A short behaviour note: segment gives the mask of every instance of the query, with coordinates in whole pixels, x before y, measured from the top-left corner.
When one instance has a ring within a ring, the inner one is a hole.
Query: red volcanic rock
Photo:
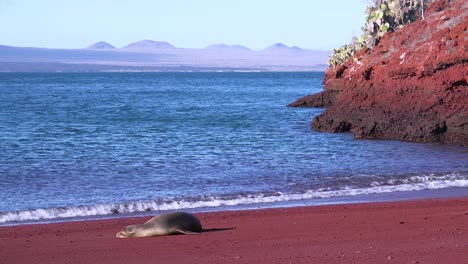
[[[337,91],[333,90],[327,90],[320,93],[311,95],[307,95],[288,105],[290,107],[329,107],[335,104]]]
[[[314,129],[327,132],[342,132],[351,131],[356,138],[379,139],[396,139],[408,141],[452,143],[468,146],[468,57],[464,40],[467,30],[468,8],[465,0],[438,0],[430,5],[426,11],[425,18],[394,32],[385,34],[377,45],[371,49],[362,49],[354,58],[335,68],[328,69],[323,81],[325,91],[336,91],[336,102],[322,114],[316,117],[311,124]],[[316,101],[321,96],[308,98]],[[302,104],[314,105],[313,101]]]

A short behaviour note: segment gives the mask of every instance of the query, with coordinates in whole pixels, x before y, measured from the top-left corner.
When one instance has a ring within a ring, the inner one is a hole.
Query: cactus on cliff
[[[394,31],[402,27],[406,24],[414,22],[419,18],[420,14],[423,16],[424,9],[427,5],[428,2],[432,2],[434,0],[375,0],[373,5],[367,6],[366,11],[367,14],[365,26],[361,28],[364,33],[358,38],[353,40],[352,44],[347,44],[338,49],[334,49],[327,64],[331,67],[335,67],[345,62],[354,56],[355,53],[364,47],[371,48],[377,44],[383,35],[390,31]]]

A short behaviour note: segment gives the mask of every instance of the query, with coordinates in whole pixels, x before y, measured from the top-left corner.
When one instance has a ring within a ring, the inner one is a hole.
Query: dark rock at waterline
[[[326,90],[324,91],[316,94],[310,95],[305,96],[288,105],[290,107],[330,107],[335,103],[337,91],[333,90]]]

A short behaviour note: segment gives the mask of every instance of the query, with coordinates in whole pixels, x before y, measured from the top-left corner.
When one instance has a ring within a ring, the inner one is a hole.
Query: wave
[[[205,208],[238,206],[243,205],[266,204],[295,201],[339,197],[407,191],[431,190],[458,187],[468,187],[468,175],[454,173],[446,175],[411,176],[406,178],[396,179],[391,179],[384,181],[374,181],[367,187],[359,188],[348,186],[334,190],[330,188],[321,188],[298,193],[284,193],[280,192],[253,194],[245,194],[227,197],[217,196],[207,196],[189,199],[171,200],[166,199],[149,201],[137,201],[122,203],[115,203],[59,208],[34,209],[30,210],[9,212],[0,212],[0,224],[18,223],[40,221],[65,219],[78,217],[103,216],[103,217],[116,214],[125,214],[140,213],[154,211],[162,211]]]

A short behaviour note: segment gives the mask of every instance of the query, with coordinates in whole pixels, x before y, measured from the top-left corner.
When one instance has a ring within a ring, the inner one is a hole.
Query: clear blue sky
[[[81,48],[101,40],[107,41],[115,46],[120,47],[139,40],[147,39],[167,41],[178,47],[199,48],[216,43],[241,44],[257,50],[277,42],[312,49],[329,50],[349,42],[353,36],[361,34],[360,28],[364,23],[366,0],[0,0],[0,45],[25,46],[56,48]]]

